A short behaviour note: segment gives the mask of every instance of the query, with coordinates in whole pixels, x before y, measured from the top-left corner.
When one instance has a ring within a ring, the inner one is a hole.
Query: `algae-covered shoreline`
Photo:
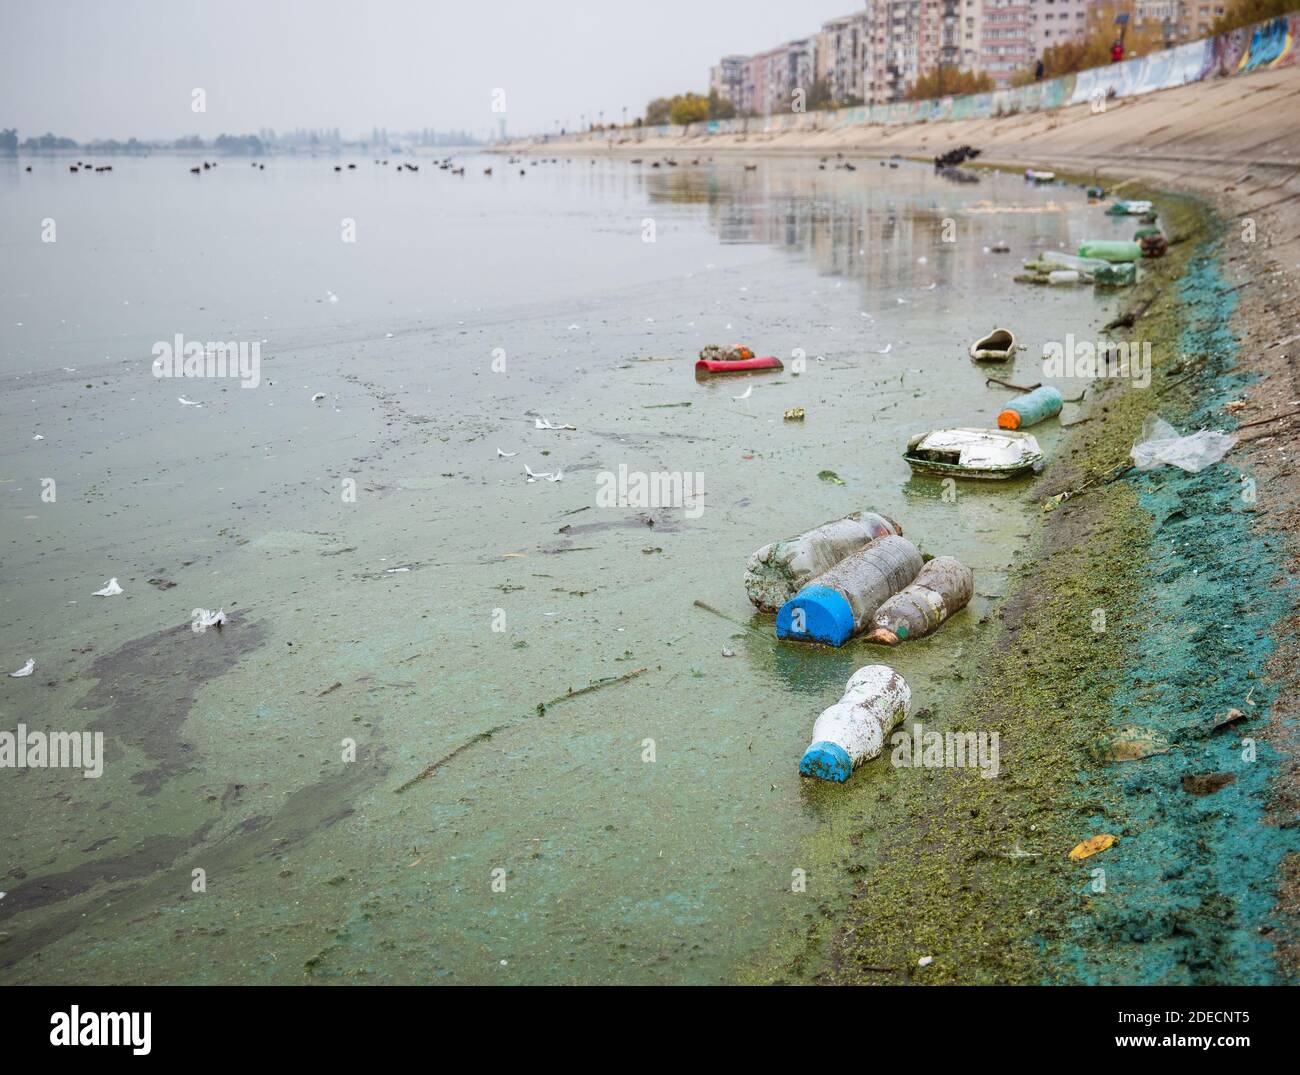
[[[935,728],[1000,733],[1000,776],[986,781],[977,768],[898,769],[808,848],[807,872],[820,880],[815,896],[792,895],[789,927],[745,980],[889,983],[1272,983],[1289,979],[1274,963],[1274,944],[1291,935],[1292,918],[1273,912],[1280,865],[1298,848],[1294,829],[1264,818],[1280,759],[1246,730],[1209,731],[1233,707],[1260,714],[1276,691],[1263,685],[1274,625],[1284,619],[1291,596],[1273,585],[1283,550],[1254,534],[1237,457],[1195,476],[1167,468],[1105,480],[1123,465],[1149,411],[1184,429],[1232,427],[1220,407],[1243,388],[1230,327],[1236,293],[1219,275],[1226,225],[1201,198],[1129,186],[1125,195],[1153,198],[1173,244],[1167,258],[1151,264],[1132,302],[1152,302],[1134,327],[1102,338],[1152,341],[1155,377],[1145,392],[1123,384],[1090,388],[1091,405],[1062,454],[1026,494],[1037,503],[1100,478],[1049,512],[1020,559],[1009,594],[968,665],[977,669],[951,706],[912,714]],[[1168,752],[1121,764],[1102,761],[1108,739],[1127,726],[1168,746]],[[1116,846],[1081,863],[1066,858],[1074,844],[1101,832],[1119,837]],[[1205,797],[1184,790],[1183,779],[1225,772],[1232,782]],[[1078,325],[1081,337],[1099,326]]]

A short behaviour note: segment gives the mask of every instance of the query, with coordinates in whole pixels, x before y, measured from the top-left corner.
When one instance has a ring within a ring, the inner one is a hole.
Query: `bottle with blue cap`
[[[869,624],[872,616],[882,604],[913,581],[923,566],[921,554],[909,540],[897,535],[888,535],[872,542],[813,579],[779,609],[776,622],[777,638],[809,642],[820,642],[841,646]]]
[[[800,762],[800,774],[814,778],[843,783],[856,767],[881,755],[889,732],[906,719],[910,705],[910,688],[899,674],[886,665],[870,665],[859,669],[850,679],[840,700],[823,711],[814,724],[811,743],[805,751]]]

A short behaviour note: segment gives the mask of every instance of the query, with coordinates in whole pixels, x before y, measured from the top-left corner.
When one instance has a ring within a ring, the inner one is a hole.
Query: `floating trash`
[[[822,712],[814,724],[811,742],[801,757],[799,770],[802,775],[841,783],[845,782],[856,767],[879,756],[889,733],[908,716],[911,695],[909,686],[897,672],[885,665],[869,665],[860,669],[850,678],[839,701]]]

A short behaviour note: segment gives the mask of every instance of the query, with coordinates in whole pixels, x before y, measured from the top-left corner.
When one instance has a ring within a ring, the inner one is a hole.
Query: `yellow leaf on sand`
[[[1080,861],[1111,847],[1117,842],[1118,838],[1110,834],[1102,834],[1092,837],[1080,843],[1069,852],[1069,858],[1073,861]]]

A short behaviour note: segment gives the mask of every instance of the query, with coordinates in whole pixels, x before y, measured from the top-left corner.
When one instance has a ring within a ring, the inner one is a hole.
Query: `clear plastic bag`
[[[1188,472],[1198,472],[1220,461],[1236,442],[1236,438],[1220,431],[1201,430],[1188,436],[1180,436],[1172,426],[1154,414],[1147,414],[1139,440],[1132,446],[1131,455],[1138,470],[1148,470],[1166,464],[1176,466]]]

